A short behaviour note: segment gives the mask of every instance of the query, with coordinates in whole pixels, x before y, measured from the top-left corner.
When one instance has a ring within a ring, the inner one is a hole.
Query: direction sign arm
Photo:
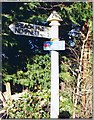
[[[15,24],[10,24],[9,27],[10,30],[14,33],[15,33]]]

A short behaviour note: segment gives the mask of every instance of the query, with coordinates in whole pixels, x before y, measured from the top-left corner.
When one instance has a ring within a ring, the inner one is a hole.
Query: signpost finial
[[[53,20],[58,21],[63,21],[59,14],[55,11],[54,10],[48,18],[47,21],[50,21],[48,22],[53,21],[55,21]]]

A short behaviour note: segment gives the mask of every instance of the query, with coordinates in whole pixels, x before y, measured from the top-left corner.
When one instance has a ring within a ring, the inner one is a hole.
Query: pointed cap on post
[[[64,21],[62,19],[56,11],[53,11],[49,17],[48,17],[47,21],[49,21],[49,22],[54,20],[59,21]]]

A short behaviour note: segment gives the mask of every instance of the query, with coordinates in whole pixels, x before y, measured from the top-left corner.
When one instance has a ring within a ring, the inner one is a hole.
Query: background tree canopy
[[[75,110],[73,98],[73,93],[74,87],[76,90],[79,71],[79,66],[83,41],[82,34],[86,37],[89,30],[92,36],[92,3],[90,2],[26,2],[13,2],[7,3],[9,2],[3,2],[2,5],[2,62],[3,84],[4,84],[10,81],[11,85],[12,94],[20,92],[25,89],[28,89],[29,93],[27,94],[35,94],[36,97],[39,94],[40,97],[41,95],[44,100],[45,98],[46,102],[45,107],[49,106],[50,98],[50,93],[49,91],[47,95],[44,99],[45,90],[47,91],[50,90],[50,64],[51,66],[50,59],[50,52],[48,51],[44,51],[43,49],[43,45],[44,41],[50,41],[50,39],[44,38],[31,37],[27,36],[22,36],[13,34],[11,30],[9,29],[9,25],[14,22],[25,22],[38,25],[49,26],[47,19],[53,10],[57,11],[63,20],[60,27],[59,32],[60,32],[59,39],[61,40],[65,40],[66,44],[66,50],[64,51],[60,51],[60,87],[60,112],[69,110],[68,111],[70,114],[71,119]],[[18,118],[31,118],[42,118],[49,118],[49,111],[47,112],[43,111],[43,114],[40,112],[41,115],[38,116],[38,112],[44,110],[42,108],[37,110],[38,106],[34,108],[31,104],[30,112],[33,108],[35,112],[36,113],[32,115],[25,111],[23,107],[22,106],[22,110],[23,111],[18,114],[20,103],[19,101],[17,108],[13,107],[13,111],[10,108],[9,114],[9,118],[13,118],[17,115]],[[88,114],[81,114],[81,103],[81,99],[77,105],[76,113],[77,112],[76,116],[78,115],[79,118],[83,118],[85,117],[90,118],[92,115],[92,110],[86,113]],[[89,60],[90,62],[89,70],[92,70],[92,54]],[[92,72],[89,71],[88,76],[92,76]],[[24,107],[25,104],[28,106],[28,103],[24,103],[23,104]],[[43,95],[38,93],[40,93],[41,90],[43,93]],[[90,53],[92,53],[92,51],[92,47],[89,49],[91,49]],[[12,104],[16,104],[13,100]],[[90,37],[91,42],[92,41],[92,37]],[[84,27],[86,29],[83,29],[83,25]],[[90,80],[92,81],[92,77]],[[3,89],[4,93],[5,89]],[[92,107],[92,103],[90,103],[91,105]],[[35,98],[31,98],[34,99],[35,101]],[[7,106],[6,109],[8,109]]]

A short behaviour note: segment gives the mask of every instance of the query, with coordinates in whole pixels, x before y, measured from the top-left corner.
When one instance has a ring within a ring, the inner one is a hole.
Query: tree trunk
[[[73,118],[76,118],[76,111],[78,99],[80,88],[81,78],[82,64],[83,57],[84,49],[84,41],[82,47],[81,51],[81,55],[79,63],[79,67],[78,70],[79,68],[79,73],[77,79],[77,89],[76,94],[77,94],[75,98],[74,105],[74,106]]]
[[[90,30],[87,35],[87,37],[84,44],[85,47],[84,48],[83,61],[82,60],[83,64],[83,68],[82,81],[82,88],[81,86],[83,94],[82,95],[82,111],[84,116],[85,116],[86,110],[87,109],[86,107],[86,103],[87,99],[86,101],[87,96],[86,98],[87,95],[85,91],[87,90],[87,86],[88,86],[90,80],[89,79],[89,67],[90,61],[89,63],[90,57],[91,45],[91,41],[92,39],[90,35]]]
[[[90,48],[87,46],[89,44],[86,44],[88,40],[90,32],[89,30],[85,39],[84,37],[83,44],[81,50],[81,54],[79,64],[79,69],[78,67],[79,71],[79,72],[77,80],[77,87],[76,91],[77,89],[75,98],[74,103],[74,109],[73,118],[76,118],[76,111],[78,100],[80,95],[79,94],[81,86],[82,81],[84,86],[85,87],[83,87],[85,91],[86,85],[85,86],[86,82],[85,84],[88,75],[88,71],[87,73],[88,69],[87,70],[88,62],[88,56]],[[84,92],[82,95],[82,109],[84,112],[86,100],[86,95]]]

